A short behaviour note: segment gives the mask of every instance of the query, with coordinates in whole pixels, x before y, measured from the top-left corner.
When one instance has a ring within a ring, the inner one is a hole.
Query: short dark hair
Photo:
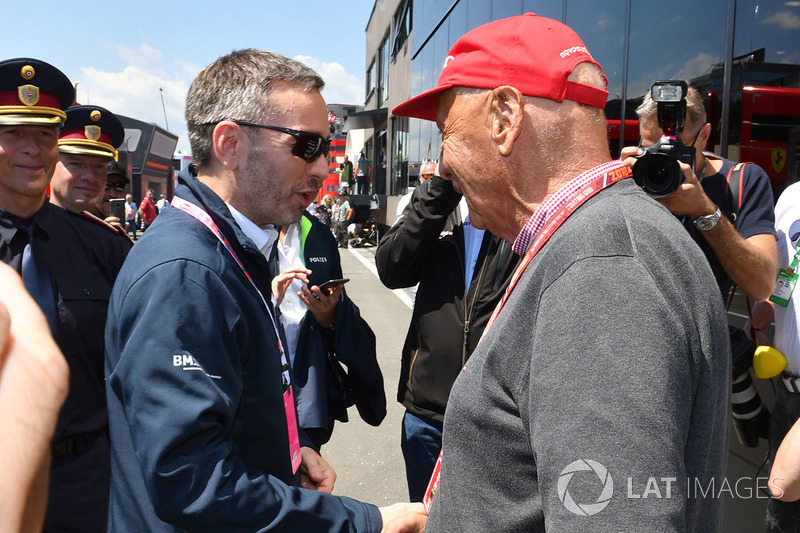
[[[221,57],[205,68],[194,80],[187,94],[185,115],[194,164],[200,167],[208,165],[212,158],[211,133],[216,123],[226,119],[234,119],[261,122],[270,114],[269,95],[272,82],[279,80],[298,84],[308,90],[321,90],[324,86],[324,81],[314,70],[296,60],[290,59],[278,53],[250,48],[236,51]]]

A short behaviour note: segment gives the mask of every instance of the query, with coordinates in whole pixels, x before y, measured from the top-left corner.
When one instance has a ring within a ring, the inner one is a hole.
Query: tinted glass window
[[[522,14],[522,0],[491,0],[492,10],[491,14],[492,20],[496,20]]]
[[[742,56],[763,49],[763,61],[769,63],[800,64],[800,3],[781,0],[737,0],[736,27],[734,47],[734,57]]]
[[[690,80],[704,74],[714,65],[723,62],[725,46],[725,29],[723,25],[717,25],[719,31],[709,31],[709,21],[726,21],[726,2],[699,2],[695,0],[674,0],[670,2],[631,2],[631,22],[629,71],[627,92],[628,98],[641,97],[657,80],[680,79]]]
[[[530,12],[535,13],[540,16],[551,18],[563,22],[563,9],[562,2],[547,0],[524,0],[521,13]],[[568,4],[571,4],[573,0],[569,0]]]

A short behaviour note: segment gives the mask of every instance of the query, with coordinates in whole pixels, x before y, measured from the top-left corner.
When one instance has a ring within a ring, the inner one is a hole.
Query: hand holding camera
[[[642,147],[643,154],[635,156],[637,160],[633,166],[634,181],[653,197],[660,198],[670,195],[678,189],[683,181],[683,171],[679,163],[684,163],[694,170],[696,159],[694,146],[685,146],[677,134],[684,130],[686,115],[686,97],[688,86],[685,81],[680,80],[658,81],[651,87],[651,97],[657,105],[657,123],[663,133],[658,142],[650,146]]]

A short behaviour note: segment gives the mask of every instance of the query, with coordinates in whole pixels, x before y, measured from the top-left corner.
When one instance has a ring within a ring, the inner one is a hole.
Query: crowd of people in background
[[[304,64],[276,53],[244,48],[217,59],[198,74],[187,94],[186,115],[193,156],[192,167],[180,175],[172,199],[147,188],[137,206],[117,150],[125,131],[113,112],[97,105],[74,105],[75,87],[57,67],[31,57],[0,61],[0,333],[0,529],[59,531],[431,531],[658,530],[719,531],[722,519],[721,498],[696,494],[662,499],[625,497],[625,491],[609,492],[600,511],[581,514],[565,496],[564,471],[580,470],[721,484],[725,476],[731,412],[739,435],[770,442],[767,531],[800,531],[800,453],[800,332],[793,294],[800,264],[800,187],[792,184],[775,203],[769,177],[757,164],[741,165],[705,150],[712,134],[700,92],[686,84],[680,129],[668,131],[649,92],[637,110],[641,146],[624,147],[618,160],[610,155],[605,117],[606,78],[579,36],[565,24],[529,13],[480,25],[456,41],[435,87],[395,107],[392,115],[435,121],[442,132],[440,157],[421,165],[418,185],[400,200],[394,223],[380,239],[376,221],[358,219],[350,196],[386,186],[385,147],[374,171],[363,150],[354,164],[344,155],[336,194],[319,194],[330,167],[330,132],[321,76]],[[339,250],[374,245],[378,276],[387,288],[414,288],[414,305],[400,357],[397,399],[405,408],[399,438],[410,502],[377,506],[332,493],[337,474],[320,453],[352,406],[367,424],[380,425],[388,413],[375,333],[348,291]],[[774,343],[763,333],[775,323],[774,345],[785,357],[769,425],[739,415],[737,400],[749,391],[749,374],[732,376],[729,296],[736,287],[754,304],[743,334],[757,344]],[[635,175],[645,149],[667,136],[692,153],[692,163],[679,162],[680,184],[663,198],[646,194]]]

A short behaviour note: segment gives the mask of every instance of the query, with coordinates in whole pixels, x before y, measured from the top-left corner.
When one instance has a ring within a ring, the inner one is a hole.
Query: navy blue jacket
[[[300,476],[292,474],[281,378],[281,364],[274,328],[262,300],[225,248],[205,226],[178,209],[167,206],[129,254],[112,292],[107,329],[106,371],[112,453],[112,481],[108,531],[380,531],[382,522],[376,506],[297,487]],[[211,215],[265,296],[269,297],[271,278],[267,262],[234,221],[222,200],[194,177],[182,178],[175,194],[199,206]]]
[[[343,290],[336,309],[332,339],[318,324],[308,310],[299,326],[298,343],[292,366],[300,427],[328,430],[326,442],[336,420],[348,422],[347,407],[355,404],[363,420],[377,427],[386,416],[386,401],[383,377],[377,361],[375,335],[360,313],[358,308]],[[310,213],[304,212],[300,228],[302,255],[305,266],[312,270],[308,286],[319,285],[329,280],[343,277],[337,243],[329,229]],[[328,363],[328,350],[333,351],[337,360],[347,366],[347,375],[342,377],[345,387],[340,387]],[[274,249],[271,262],[274,275],[279,271],[277,253]]]

